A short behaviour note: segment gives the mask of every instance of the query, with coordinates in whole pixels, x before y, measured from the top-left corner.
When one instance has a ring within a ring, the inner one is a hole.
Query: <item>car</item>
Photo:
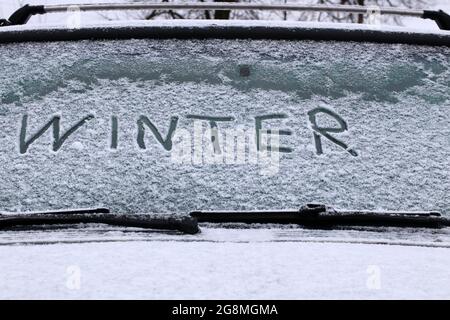
[[[69,16],[83,11],[163,9],[228,10],[298,10],[367,13],[368,8],[355,6],[263,5],[235,3],[118,4],[24,6],[0,24],[0,161],[1,165],[0,202],[0,298],[153,299],[430,299],[450,297],[449,247],[450,136],[450,30],[449,16],[442,11],[376,8],[375,14],[394,14],[434,20],[441,29],[427,31],[393,26],[285,21],[207,20],[102,21],[51,25],[26,23],[32,15],[69,11]]]

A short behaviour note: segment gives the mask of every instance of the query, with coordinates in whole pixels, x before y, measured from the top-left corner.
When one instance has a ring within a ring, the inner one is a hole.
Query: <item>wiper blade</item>
[[[107,208],[77,208],[77,209],[55,210],[39,211],[17,212],[11,213],[13,212],[1,212],[0,210],[0,217],[6,216],[21,215],[26,215],[28,216],[33,215],[37,215],[66,214],[93,214],[110,213],[110,210]]]
[[[105,224],[118,226],[180,231],[189,234],[197,234],[200,230],[197,222],[220,223],[226,223],[295,224],[310,228],[323,229],[330,229],[342,226],[393,227],[434,228],[441,228],[450,226],[450,220],[439,213],[430,211],[416,212],[386,212],[355,210],[337,210],[331,207],[320,204],[308,204],[297,210],[285,211],[281,210],[269,211],[195,211],[186,216],[169,214],[122,214],[112,213],[106,208],[80,209],[30,212],[18,213],[0,213],[0,230],[20,226],[72,224],[88,223]]]
[[[92,209],[86,209],[64,210],[35,212],[15,213],[0,213],[0,229],[4,229],[19,226],[51,225],[60,224],[73,224],[88,223],[105,224],[119,226],[180,231],[189,234],[195,234],[199,232],[198,225],[196,219],[189,216],[183,216],[164,214],[157,215],[153,214],[119,214],[111,213],[107,208],[96,208]]]
[[[217,223],[251,223],[296,224],[311,228],[326,229],[343,226],[393,227],[432,228],[441,228],[450,226],[450,220],[444,217],[438,212],[427,211],[419,212],[389,212],[354,210],[337,210],[325,205],[319,204],[309,204],[302,207],[298,210],[283,211],[196,211],[191,213],[191,216],[195,218],[200,222]]]

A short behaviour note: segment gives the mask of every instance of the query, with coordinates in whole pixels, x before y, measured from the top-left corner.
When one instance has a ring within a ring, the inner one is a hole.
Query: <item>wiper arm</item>
[[[0,213],[0,229],[10,228],[17,226],[48,225],[63,224],[95,223],[119,226],[180,231],[189,234],[196,234],[199,230],[196,219],[189,216],[185,216],[144,214],[117,214],[111,213],[107,208],[97,208],[93,209],[82,209],[18,213]]]
[[[191,216],[195,218],[200,222],[219,223],[251,223],[296,224],[311,228],[325,229],[343,226],[362,226],[385,227],[441,228],[450,226],[450,220],[444,217],[438,212],[431,212],[426,211],[422,212],[386,212],[355,210],[336,210],[330,207],[320,204],[309,204],[302,207],[298,210],[285,211],[196,211],[191,213]]]

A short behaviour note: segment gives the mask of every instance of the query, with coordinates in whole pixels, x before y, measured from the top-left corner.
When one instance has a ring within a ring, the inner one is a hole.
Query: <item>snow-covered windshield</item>
[[[449,211],[450,168],[450,48],[336,42],[244,40],[124,40],[120,41],[91,41],[1,45],[0,50],[0,211],[20,211],[82,207],[105,206],[116,212],[186,212],[198,209],[225,210],[296,208],[306,203],[324,203],[340,208],[407,210],[415,209]]]

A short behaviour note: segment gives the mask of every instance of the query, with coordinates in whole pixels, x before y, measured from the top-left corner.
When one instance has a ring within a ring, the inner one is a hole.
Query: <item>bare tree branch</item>
[[[121,14],[130,19],[145,19],[149,20],[154,19],[223,19],[268,20],[285,20],[308,21],[325,21],[334,22],[363,23],[367,22],[367,14],[338,13],[310,12],[295,12],[281,11],[265,12],[254,10],[237,11],[223,10],[151,10],[132,14],[128,12]],[[341,5],[382,6],[412,8],[423,8],[435,0],[303,0],[302,3],[320,4],[329,5]],[[298,2],[298,0],[203,0],[191,0],[189,1],[210,2],[233,2],[270,3],[280,3],[293,4]],[[402,17],[396,16],[383,16],[381,22],[400,25],[402,24]],[[161,2],[180,2],[180,0],[161,0]],[[144,0],[128,0],[131,2],[141,2]],[[109,15],[104,18],[113,19]],[[154,0],[150,0],[147,2],[154,2]]]

